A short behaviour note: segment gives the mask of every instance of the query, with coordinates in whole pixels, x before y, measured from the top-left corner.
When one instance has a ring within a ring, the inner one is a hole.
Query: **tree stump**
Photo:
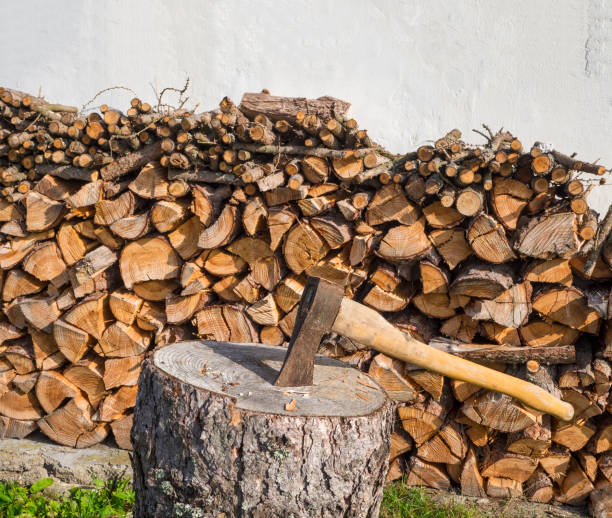
[[[272,385],[287,351],[279,347],[221,342],[194,341],[173,344],[160,349],[143,365],[132,433],[134,480],[136,495],[134,516],[159,517],[189,516],[194,517],[378,517],[388,462],[394,411],[393,404],[378,385],[364,374],[336,360],[317,355],[313,387],[276,387]]]

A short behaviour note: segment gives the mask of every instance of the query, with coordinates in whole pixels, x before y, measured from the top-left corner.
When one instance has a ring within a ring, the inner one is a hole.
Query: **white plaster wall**
[[[529,145],[536,139],[554,143],[557,148],[612,167],[612,0],[371,0],[215,0],[0,0],[0,84],[36,93],[40,88],[48,100],[81,106],[104,86],[125,85],[152,101],[151,82],[161,87],[182,85],[188,75],[191,79],[191,97],[204,109],[213,108],[226,93],[238,102],[242,93],[267,87],[274,94],[304,96],[332,95],[353,102],[355,116],[373,137],[394,151],[408,150],[456,126],[468,135],[484,121],[495,129],[503,125]],[[604,213],[612,199],[612,188],[602,186],[592,193],[590,199]],[[98,101],[125,108],[132,93],[111,92]],[[469,138],[476,142],[481,138],[472,133]]]

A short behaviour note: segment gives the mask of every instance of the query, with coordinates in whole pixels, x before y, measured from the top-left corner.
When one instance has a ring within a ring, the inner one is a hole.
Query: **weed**
[[[0,516],[6,518],[124,518],[134,503],[134,493],[130,486],[130,480],[114,478],[105,482],[100,480],[94,480],[94,489],[72,488],[68,496],[62,496],[57,499],[53,499],[44,495],[42,491],[53,484],[53,480],[49,478],[44,478],[27,487],[21,486],[15,483],[4,484],[0,482]]]
[[[424,489],[416,487],[407,487],[401,480],[388,485],[385,490],[379,518],[492,518],[492,516],[466,504],[452,502],[445,504],[435,503],[431,497]]]

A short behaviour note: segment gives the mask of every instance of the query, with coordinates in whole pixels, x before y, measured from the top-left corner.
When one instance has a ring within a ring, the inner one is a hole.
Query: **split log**
[[[150,199],[161,199],[168,196],[168,188],[169,184],[164,169],[156,162],[149,162],[141,169],[138,176],[127,186],[133,193],[143,198]]]
[[[135,356],[123,358],[117,358],[107,359],[104,363],[104,374],[103,378],[104,384],[107,390],[118,387],[136,386],[140,370],[144,355],[139,356]]]
[[[217,248],[228,244],[236,235],[239,230],[240,220],[238,210],[236,207],[227,204],[216,221],[201,233],[197,244],[199,248],[210,249]]]
[[[373,359],[368,372],[369,376],[382,386],[392,400],[402,402],[408,402],[414,400],[417,390],[414,384],[403,375],[403,367],[402,362],[388,357],[382,354],[378,354]]]
[[[66,263],[62,259],[60,251],[55,242],[49,241],[36,246],[23,262],[23,270],[43,282],[49,281],[59,287],[66,283],[68,280]]]
[[[37,424],[42,432],[48,437],[57,443],[73,447],[88,447],[91,437],[87,434],[96,431],[96,426],[91,419],[91,407],[85,398],[78,396],[71,399],[63,406],[39,420]]]
[[[451,464],[460,464],[467,453],[468,444],[465,436],[459,425],[451,421],[442,427],[435,436],[419,446],[417,450],[418,457],[424,461]]]
[[[435,293],[448,293],[448,276],[441,268],[428,261],[421,261],[419,264],[420,275],[422,287],[422,291],[424,294]]]
[[[17,420],[2,416],[0,416],[0,439],[22,439],[26,437],[31,433],[38,429],[36,422],[32,420]]]
[[[465,238],[465,233],[461,230],[434,230],[429,234],[429,238],[451,270],[471,255],[472,251]]]
[[[68,323],[84,331],[98,340],[101,339],[103,332],[112,320],[112,315],[108,306],[108,296],[105,294],[96,294],[86,299],[82,302],[63,315],[63,319]]]
[[[549,451],[546,456],[539,459],[539,464],[554,483],[560,483],[565,476],[569,467],[571,456],[569,453],[560,451]]]
[[[591,423],[587,422],[582,423],[578,422],[566,423],[555,420],[552,435],[552,441],[565,447],[572,451],[579,450],[584,447],[589,440],[595,433],[594,427]]]
[[[150,343],[151,337],[150,333],[142,330],[135,326],[131,326],[122,322],[116,322],[105,329],[99,341],[98,346],[101,352],[100,354],[105,357],[119,357],[121,358],[140,355],[146,351]]]
[[[538,468],[528,480],[524,484],[524,489],[525,495],[530,501],[540,503],[548,503],[554,498],[554,490],[552,481],[542,469]]]
[[[163,237],[152,237],[138,240],[131,243],[123,249],[119,262],[121,274],[124,284],[129,290],[135,283],[152,280],[165,280],[177,278],[179,274],[179,259],[170,244]]]
[[[573,281],[572,272],[569,260],[561,258],[554,258],[556,259],[546,260],[534,261],[529,264],[525,270],[524,275],[524,279],[533,282],[560,284],[571,286]]]
[[[527,408],[513,401],[510,397],[503,394],[486,391],[483,395],[476,395],[466,401],[463,405],[461,409],[464,414],[476,423],[504,432],[516,432],[529,427],[536,423],[537,417],[535,413]]]
[[[536,319],[518,329],[524,344],[530,347],[545,347],[549,346],[554,347],[570,345],[575,343],[579,335],[579,331],[555,322],[540,320]]]
[[[25,375],[33,372],[35,368],[34,360],[31,348],[18,345],[11,345],[3,351],[3,358],[8,361],[17,375]],[[14,383],[15,379],[12,380]]]
[[[521,182],[514,179],[506,178],[496,178],[493,184],[493,188],[491,204],[497,218],[507,230],[515,230],[520,216],[534,193],[528,186]]]
[[[92,408],[96,409],[106,392],[103,378],[104,374],[104,365],[101,359],[97,358],[93,360],[84,359],[66,368],[63,373],[64,377],[85,394]]]
[[[414,297],[412,301],[415,306],[422,313],[430,317],[440,319],[449,318],[455,315],[456,311],[451,304],[451,300],[447,294],[435,294],[420,294]]]
[[[109,295],[109,307],[114,317],[119,321],[129,325],[133,323],[142,305],[143,301],[141,298],[127,291],[115,291]]]
[[[211,305],[198,312],[195,317],[197,322],[198,335],[204,338],[220,341],[229,341],[251,343],[257,341],[257,335],[248,317],[240,310],[232,306],[225,306]]]
[[[446,229],[455,227],[463,221],[464,215],[452,207],[445,207],[439,202],[435,202],[423,208],[423,213],[429,225],[434,228],[439,228]]]
[[[469,448],[468,452],[462,468],[460,478],[461,492],[467,496],[478,497],[485,497],[486,493],[484,485],[484,481],[479,471],[476,456],[473,449]]]
[[[520,482],[524,482],[529,479],[536,469],[538,465],[538,460],[528,456],[511,453],[494,449],[489,451],[481,466],[481,475],[488,478],[492,477],[509,479]]]
[[[366,221],[369,225],[374,226],[391,221],[396,221],[401,224],[406,225],[411,225],[415,223],[419,216],[417,208],[411,202],[407,200],[398,184],[388,184],[376,192],[366,211]]]
[[[481,262],[467,264],[458,271],[450,287],[450,292],[453,294],[486,299],[494,299],[510,288],[514,282],[512,269],[505,265],[491,265]]]
[[[521,482],[510,479],[494,477],[487,478],[487,496],[494,498],[518,498],[523,495],[522,484]]]
[[[445,380],[442,375],[423,369],[419,369],[412,365],[407,364],[404,371],[406,376],[431,395],[435,401],[441,401],[441,399],[445,389]]]
[[[131,215],[134,211],[135,207],[135,198],[131,191],[127,191],[114,199],[98,201],[95,206],[95,212],[94,223],[100,225],[110,225],[116,221]]]
[[[502,326],[493,322],[481,321],[480,326],[481,334],[489,339],[494,341],[500,345],[517,346],[522,346],[521,338],[517,329]]]
[[[545,259],[559,257],[564,258],[571,257],[577,253],[581,245],[577,231],[577,218],[573,212],[545,215],[527,220],[527,224],[518,228],[515,239],[514,248],[519,254],[537,258]]]
[[[541,422],[537,421],[534,425],[509,435],[506,442],[506,447],[508,452],[519,454],[531,457],[540,457],[544,455],[551,446],[551,421],[549,415],[542,415]]]
[[[375,285],[367,292],[362,301],[365,304],[379,311],[388,312],[394,312],[404,310],[409,302],[413,293],[411,285],[406,284],[400,284],[391,291],[387,291]]]
[[[94,417],[96,421],[107,422],[114,420],[117,415],[122,415],[122,414],[135,406],[137,398],[138,386],[124,386],[115,392],[107,396],[102,400]]]
[[[586,333],[597,334],[599,330],[601,319],[597,312],[590,308],[587,304],[587,299],[581,291],[574,287],[552,287],[535,294],[532,299],[533,309],[544,316],[557,322]]]
[[[451,398],[445,392],[439,402],[434,399],[421,396],[411,406],[400,406],[398,409],[398,414],[404,429],[414,440],[417,447],[434,436],[444,423],[445,418],[449,411],[452,403]]]
[[[14,301],[13,303],[20,313],[24,320],[24,325],[27,323],[36,329],[43,332],[51,332],[53,323],[62,315],[59,309],[56,301],[50,298],[40,297],[35,297]]]
[[[480,259],[496,264],[503,263],[512,260],[516,257],[508,241],[503,227],[491,217],[485,214],[482,214],[475,217],[471,222],[467,231],[467,240],[473,251]]]
[[[424,231],[425,225],[425,221],[421,218],[411,226],[401,225],[391,228],[382,239],[378,248],[378,255],[388,260],[393,261],[412,259],[421,256],[430,250],[431,245]]]
[[[411,457],[409,463],[409,470],[404,484],[411,486],[424,486],[447,491],[450,489],[451,485],[450,481],[446,473],[438,466],[434,464],[426,462],[416,457]]]
[[[502,292],[496,297],[490,300],[475,300],[468,305],[465,309],[467,315],[476,320],[490,320],[502,326],[510,328],[518,328],[526,322],[531,311],[531,286],[529,282],[525,282],[511,286],[509,289]]]
[[[310,266],[314,264],[326,255],[329,249],[326,243],[310,225],[302,223],[293,227],[286,236],[283,247],[283,254],[287,265],[295,274],[300,274]]]
[[[39,419],[44,415],[44,411],[40,406],[34,392],[31,391],[25,394],[21,394],[16,391],[8,391],[0,396],[0,415],[13,419],[20,420],[35,420]]]
[[[584,268],[585,275],[589,278],[592,274],[601,251],[605,244],[612,230],[612,208],[609,208],[607,213],[598,229],[594,240],[594,244]]]
[[[192,212],[197,215],[204,227],[210,226],[223,209],[223,201],[230,197],[232,190],[227,186],[218,187],[214,189],[208,186],[196,185],[193,189],[193,199]]]
[[[169,201],[163,200],[155,203],[150,212],[150,220],[153,226],[161,233],[169,232],[174,230],[188,218],[188,209],[187,204],[181,201]]]
[[[57,244],[61,252],[63,259],[67,265],[71,266],[83,257],[87,253],[89,246],[87,239],[83,238],[76,228],[74,224],[67,223],[60,226],[56,235]]]
[[[29,192],[25,199],[26,215],[26,227],[28,231],[35,232],[47,230],[59,224],[64,208],[64,204],[53,200],[37,192]]]
[[[42,371],[39,376],[36,385],[36,396],[40,405],[46,413],[51,413],[59,407],[66,399],[70,399],[78,396],[80,392],[78,388],[74,385],[66,378],[57,372],[53,371]]]
[[[54,321],[53,330],[53,336],[58,348],[62,353],[70,362],[74,363],[80,360],[93,345],[94,342],[93,337],[83,330],[60,319]]]
[[[557,498],[561,502],[572,505],[576,505],[585,500],[594,487],[581,468],[576,460],[572,458],[570,462],[570,467],[561,485],[561,491]]]
[[[467,315],[456,315],[446,320],[440,328],[440,332],[449,337],[467,343],[472,342],[479,329],[478,322],[474,320]]]
[[[132,450],[130,434],[133,424],[133,414],[130,414],[116,419],[110,423],[110,426],[116,443],[119,448],[128,450]]]

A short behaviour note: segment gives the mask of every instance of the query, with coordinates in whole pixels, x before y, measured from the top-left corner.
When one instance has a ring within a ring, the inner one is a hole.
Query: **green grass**
[[[450,493],[438,493],[432,490],[420,487],[407,487],[403,481],[399,480],[386,486],[379,518],[544,518],[548,515],[544,509],[538,508],[537,504],[531,504],[521,499],[495,500],[490,498],[484,506],[479,506],[476,499],[471,499]]]
[[[380,518],[488,518],[494,516],[483,512],[474,506],[467,506],[463,503],[453,502],[446,504],[439,504],[434,501],[429,493],[421,488],[405,486],[400,480],[389,485],[385,488],[383,502],[381,508]]]
[[[47,478],[40,480],[28,487],[21,486],[15,483],[4,484],[0,482],[0,518],[124,518],[133,505],[134,499],[134,493],[130,486],[131,481],[126,479],[114,479],[104,482],[100,480],[94,480],[92,489],[72,488],[69,495],[51,498],[43,494],[43,490],[54,484],[52,479]]]
[[[47,496],[42,491],[53,484],[53,480],[48,478],[40,480],[31,486],[21,486],[15,483],[0,483],[0,518],[125,518],[134,503],[134,493],[129,479],[115,479],[104,482],[95,479],[92,489],[75,488],[70,490],[70,494],[55,498]],[[380,518],[513,518],[524,516],[520,508],[490,509],[486,511],[474,504],[468,504],[448,498],[442,503],[435,502],[428,490],[415,487],[408,487],[401,481],[396,481],[385,488],[380,514]]]

